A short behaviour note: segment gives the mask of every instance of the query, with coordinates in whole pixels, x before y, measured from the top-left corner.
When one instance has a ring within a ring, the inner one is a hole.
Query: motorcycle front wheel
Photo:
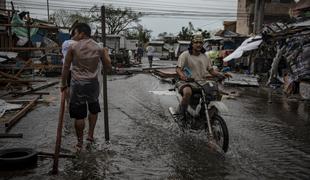
[[[216,144],[220,146],[224,152],[227,152],[229,143],[229,139],[228,130],[227,126],[223,118],[220,116],[216,114],[214,114],[211,119],[212,132],[213,132],[214,139],[216,142]]]

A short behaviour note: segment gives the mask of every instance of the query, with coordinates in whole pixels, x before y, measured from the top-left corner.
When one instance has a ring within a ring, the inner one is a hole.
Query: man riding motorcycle
[[[197,33],[192,37],[191,42],[187,51],[185,51],[180,55],[178,59],[176,71],[179,77],[180,81],[177,82],[176,86],[179,92],[183,96],[178,109],[177,112],[181,121],[185,121],[185,113],[191,97],[193,92],[193,89],[198,88],[196,83],[190,81],[194,80],[196,81],[207,80],[213,77],[217,77],[221,79],[225,79],[227,77],[231,77],[231,75],[227,73],[223,74],[213,69],[211,61],[205,53],[207,51],[203,47],[203,37],[201,33]]]

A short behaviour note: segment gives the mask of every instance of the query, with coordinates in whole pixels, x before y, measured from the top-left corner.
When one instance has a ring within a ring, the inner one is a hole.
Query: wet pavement
[[[230,142],[228,152],[224,155],[216,153],[208,146],[208,142],[202,135],[193,133],[182,133],[169,114],[168,108],[177,104],[176,97],[168,89],[172,87],[170,84],[161,82],[156,78],[148,74],[137,74],[129,76],[108,76],[108,89],[110,132],[111,143],[107,145],[104,138],[104,129],[103,112],[100,113],[96,131],[96,143],[84,148],[77,159],[64,158],[60,159],[59,164],[60,171],[58,176],[49,175],[53,162],[51,158],[40,158],[36,168],[22,171],[0,172],[0,179],[118,179],[270,179],[310,179],[310,173],[310,108],[307,102],[290,99],[282,96],[274,95],[272,103],[268,103],[268,92],[261,88],[229,88],[225,90],[238,92],[239,96],[234,99],[223,100],[229,109],[228,113],[223,114],[229,130]],[[10,133],[23,133],[24,137],[20,139],[0,139],[0,148],[23,147],[34,148],[39,151],[53,152],[58,121],[59,101],[60,97],[58,87],[54,86],[48,89],[52,93],[47,98],[52,102],[48,104],[39,104],[10,131]],[[72,121],[66,112],[62,143],[62,153],[74,153],[75,135]]]

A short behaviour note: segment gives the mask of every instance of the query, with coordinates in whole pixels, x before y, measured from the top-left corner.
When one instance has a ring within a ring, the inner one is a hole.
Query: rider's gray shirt
[[[209,71],[213,70],[212,69],[212,66],[211,61],[208,57],[208,56],[202,53],[199,54],[201,55],[195,56],[196,55],[191,55],[188,50],[186,51],[185,51],[180,55],[177,63],[177,67],[181,68],[183,71],[184,67],[188,67],[191,70],[192,74],[191,78],[193,78],[196,80],[204,80],[211,76],[212,76]]]

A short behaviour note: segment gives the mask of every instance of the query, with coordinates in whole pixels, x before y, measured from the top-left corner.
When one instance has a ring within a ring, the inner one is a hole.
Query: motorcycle
[[[204,130],[207,134],[208,140],[215,145],[221,149],[225,152],[227,152],[229,144],[229,138],[228,129],[226,124],[223,118],[221,117],[220,112],[227,112],[227,108],[224,103],[220,101],[221,95],[219,90],[217,81],[196,81],[192,80],[191,82],[195,83],[198,88],[192,88],[192,95],[188,106],[185,113],[185,121],[181,121],[177,113],[173,107],[169,107],[169,111],[172,116],[177,123],[181,128],[184,133],[185,128],[189,130],[199,131]],[[176,91],[177,97],[180,104],[182,97],[179,93],[177,87],[169,90],[171,91]]]

